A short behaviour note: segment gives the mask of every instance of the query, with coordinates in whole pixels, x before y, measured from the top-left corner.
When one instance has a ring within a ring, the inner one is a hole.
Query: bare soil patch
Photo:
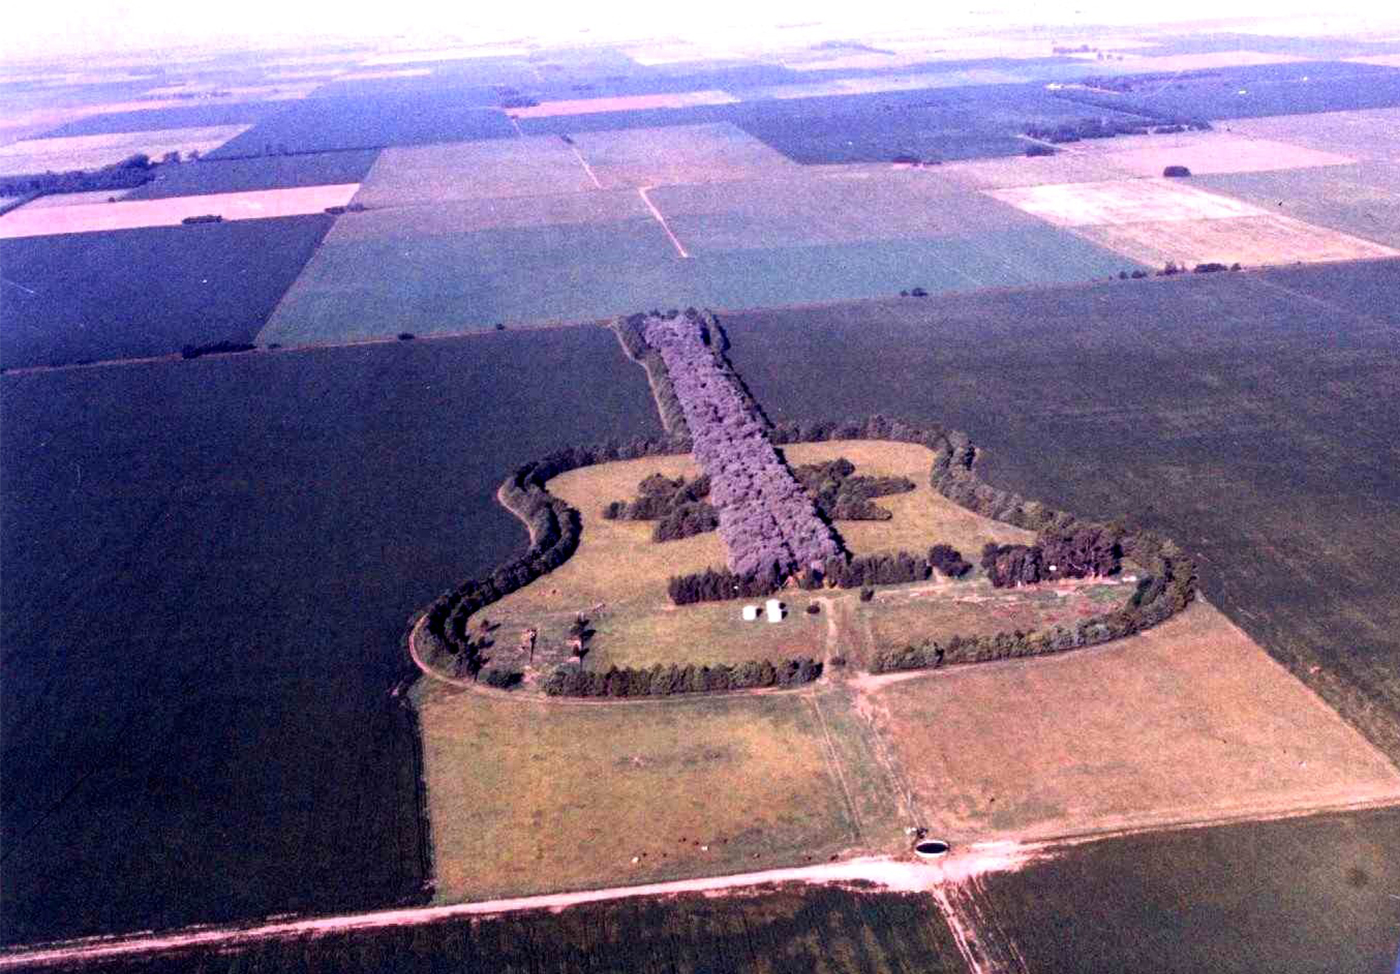
[[[22,207],[0,219],[0,239],[179,225],[186,217],[218,213],[227,221],[257,219],[320,213],[331,206],[342,206],[349,202],[358,188],[358,183],[146,200],[88,203],[60,207],[38,208]]]
[[[1400,773],[1373,747],[1214,608],[1202,603],[1143,634],[1093,650],[1042,659],[953,668],[890,684],[865,698],[912,785],[926,823],[940,836],[962,841],[1014,838],[1020,840],[1392,799],[1400,795]]]

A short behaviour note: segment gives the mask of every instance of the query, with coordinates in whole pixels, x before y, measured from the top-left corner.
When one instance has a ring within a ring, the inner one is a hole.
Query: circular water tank
[[[929,859],[936,859],[945,856],[949,851],[950,847],[947,841],[936,839],[926,839],[918,842],[914,847],[914,851],[920,858]]]

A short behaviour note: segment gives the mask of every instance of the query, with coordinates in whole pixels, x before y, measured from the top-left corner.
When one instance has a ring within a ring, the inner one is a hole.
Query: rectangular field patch
[[[893,683],[870,696],[883,732],[904,767],[928,825],[954,840],[1033,839],[1395,798],[1400,795],[1400,775],[1379,752],[1214,608],[1199,602],[1174,619],[1139,635],[1099,648],[1039,659],[965,666]]]
[[[537,118],[660,109],[676,109],[702,106],[732,104],[739,100],[727,92],[716,90],[677,92],[549,101],[534,106],[510,109],[510,115],[520,118]]]
[[[1280,141],[1212,131],[1208,132],[1191,132],[1169,135],[1127,136],[1088,145],[1077,145],[1063,151],[1070,153],[1096,156],[1107,166],[1120,173],[1136,177],[1161,177],[1167,165],[1185,165],[1193,175],[1270,171],[1346,165],[1355,161],[1344,155]]]
[[[364,181],[356,200],[368,206],[389,206],[457,200],[578,193],[597,189],[595,183],[573,149],[557,136],[532,136],[524,138],[389,148],[382,151]]]
[[[1384,245],[1275,214],[1264,214],[1239,218],[1129,222],[1076,227],[1074,232],[1095,243],[1149,265],[1161,265],[1171,261],[1188,268],[1201,263],[1239,263],[1250,266],[1337,261],[1400,256],[1400,252]]]
[[[1322,151],[1338,152],[1359,160],[1387,160],[1400,161],[1400,108],[1380,108],[1375,109],[1226,120],[1220,124],[1231,131],[1257,138],[1273,139]]]
[[[1225,193],[1272,210],[1277,214],[1393,247],[1400,247],[1400,162],[1367,161],[1353,166],[1329,167],[1325,169],[1227,174],[1203,177],[1202,184],[1215,191]]]
[[[179,226],[186,218],[218,214],[225,222],[323,213],[329,207],[343,206],[351,201],[359,184],[347,184],[147,200],[89,203],[61,207],[35,208],[23,207],[0,218],[0,239],[134,229],[146,227]]]
[[[1179,181],[1163,179],[1137,179],[1105,182],[1030,186],[985,191],[989,195],[1058,226],[1071,227],[1126,223],[1205,220],[1265,215],[1265,211],[1245,203],[1197,189]]]
[[[784,155],[731,123],[666,126],[577,133],[570,136],[577,150],[604,188],[656,186],[678,183],[700,183],[757,178],[801,171]]]
[[[0,146],[0,176],[99,168],[116,163],[139,153],[157,160],[171,152],[203,154],[212,151],[247,130],[248,125],[206,127],[28,139]]]

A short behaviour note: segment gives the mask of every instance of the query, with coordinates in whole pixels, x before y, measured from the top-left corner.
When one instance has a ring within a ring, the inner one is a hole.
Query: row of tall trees
[[[816,680],[822,673],[822,663],[807,657],[801,657],[782,661],[754,660],[734,665],[658,664],[650,668],[610,668],[606,671],[592,671],[577,665],[558,667],[544,684],[545,694],[553,696],[626,698],[795,686]]]

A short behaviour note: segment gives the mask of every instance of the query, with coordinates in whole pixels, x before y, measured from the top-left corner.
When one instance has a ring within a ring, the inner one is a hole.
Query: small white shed
[[[758,617],[759,609],[758,605],[745,605],[742,609],[742,619],[747,622],[756,621]]]
[[[766,608],[766,615],[768,623],[777,623],[782,621],[784,617],[784,608],[782,603],[777,599],[768,599],[765,604]]]

